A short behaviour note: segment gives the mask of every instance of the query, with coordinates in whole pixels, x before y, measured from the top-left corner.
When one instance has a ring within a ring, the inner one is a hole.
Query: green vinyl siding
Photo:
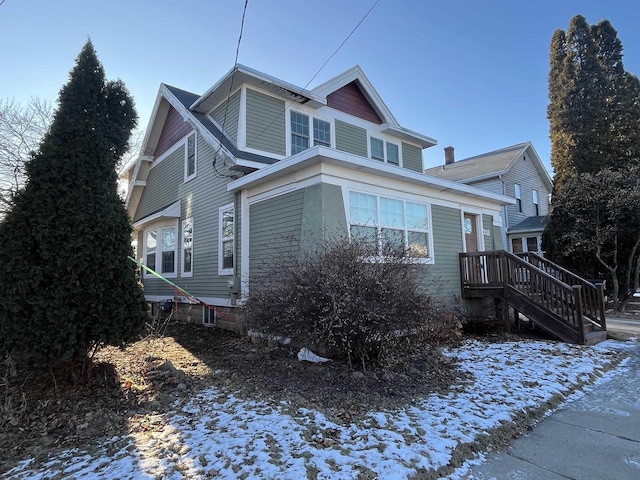
[[[161,162],[150,170],[140,202],[134,217],[134,222],[175,202],[179,197],[179,189],[184,181],[184,173],[185,147],[182,145]]]
[[[264,270],[269,264],[277,259],[282,259],[288,255],[298,255],[300,248],[300,242],[304,204],[304,189],[295,191],[251,205],[249,209],[249,223],[250,227],[249,240],[250,289],[258,285],[257,280]]]
[[[286,155],[285,120],[285,102],[281,100],[258,92],[247,88],[246,111],[246,137],[247,147],[250,148],[281,155]]]
[[[432,275],[439,278],[442,283],[443,294],[447,297],[454,295],[460,295],[459,259],[458,254],[463,251],[461,216],[460,210],[453,208],[433,205],[431,209],[432,213],[435,265],[431,268]]]
[[[211,112],[211,116],[220,127],[224,126],[225,133],[237,144],[237,139],[240,104],[240,91],[238,91],[230,97],[227,109],[227,102],[224,102]],[[225,111],[226,113],[226,120],[225,117]]]
[[[146,197],[155,198],[158,193],[162,194],[161,208],[180,199],[182,208],[181,218],[177,220],[180,234],[178,238],[178,276],[170,280],[198,297],[212,297],[228,299],[231,304],[230,290],[227,283],[234,277],[218,275],[218,212],[220,206],[234,202],[234,194],[225,190],[229,179],[216,176],[211,166],[215,151],[202,137],[198,135],[197,160],[197,176],[187,183],[183,183],[184,150],[180,148],[180,159],[171,155],[150,171],[149,179],[141,200],[141,207],[149,202]],[[181,277],[182,243],[181,221],[186,218],[193,218],[193,277]],[[162,295],[173,298],[173,290],[160,280],[155,278],[143,277],[146,295]],[[239,216],[236,211],[235,266],[238,273],[240,255],[240,239]],[[174,185],[171,189],[152,182],[154,172],[161,174],[173,171],[172,178],[166,179],[168,185]],[[139,242],[138,257],[143,257],[143,245]],[[218,167],[220,173],[228,173],[225,167]],[[172,162],[178,163],[180,168],[173,168]],[[154,226],[152,224],[144,227],[145,230]]]
[[[496,246],[494,241],[493,230],[493,217],[489,215],[483,215],[482,218],[483,226],[483,230],[485,250],[489,251],[490,250],[495,250]],[[488,232],[488,235],[484,234]]]
[[[419,147],[402,142],[402,153],[403,167],[407,169],[423,173],[423,166],[422,151],[420,147]]]
[[[366,129],[362,128],[337,120],[335,122],[336,149],[350,153],[366,157],[367,155],[367,136]]]

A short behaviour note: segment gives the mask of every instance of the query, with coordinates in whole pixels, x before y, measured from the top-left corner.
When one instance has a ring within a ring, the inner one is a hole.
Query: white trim
[[[240,91],[240,103],[238,125],[237,139],[236,143],[239,150],[243,150],[247,145],[246,131],[247,109],[247,96],[246,85],[242,85]]]
[[[198,136],[197,131],[193,131],[186,137],[184,151],[184,183],[196,178],[197,174],[198,147]],[[189,139],[193,136],[194,138],[194,170],[192,174],[188,176],[189,150]]]
[[[147,217],[145,217],[132,224],[134,229],[139,229],[139,228],[154,222],[171,218],[180,218],[181,214],[181,200],[178,200],[173,203],[161,211]]]
[[[180,235],[181,243],[180,255],[181,273],[181,277],[186,278],[193,277],[194,265],[194,245],[195,233],[193,217],[189,217],[182,220],[180,226],[181,226]],[[185,223],[190,221],[191,225],[191,244],[189,248],[191,249],[191,269],[189,272],[185,272],[185,251],[186,247],[184,239]]]
[[[218,238],[218,275],[223,276],[229,276],[234,274],[236,252],[235,243],[236,241],[235,236],[235,222],[237,221],[234,202],[219,207]],[[223,237],[223,212],[233,211],[233,220],[234,224],[233,229],[233,237]],[[229,241],[232,241],[233,251],[233,265],[229,268],[223,268],[224,255],[223,248],[224,243]]]
[[[241,267],[240,272],[241,276],[240,280],[241,290],[241,298],[246,298],[249,293],[249,270],[250,266],[249,253],[250,214],[250,210],[247,190],[242,190],[240,199],[241,221],[241,236],[240,240],[241,250]]]
[[[164,160],[170,156],[175,153],[181,148],[186,148],[186,143],[187,139],[190,135],[194,133],[195,129],[192,129],[164,152],[153,160],[150,165],[150,169],[154,168]]]
[[[315,146],[310,149],[276,163],[272,164],[232,182],[227,185],[227,191],[233,191],[255,187],[274,179],[278,179],[299,171],[305,167],[319,163],[346,167],[353,172],[358,170],[358,175],[365,173],[409,183],[445,192],[450,191],[461,195],[491,202],[509,205],[516,204],[513,198],[479,189],[475,187],[430,176],[374,160],[321,146]]]

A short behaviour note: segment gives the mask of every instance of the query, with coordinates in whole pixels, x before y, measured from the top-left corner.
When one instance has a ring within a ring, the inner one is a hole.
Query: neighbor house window
[[[216,311],[209,307],[205,305],[203,305],[203,324],[207,326],[211,326],[215,325],[215,322],[217,318]]]
[[[177,226],[169,226],[145,231],[145,260],[148,267],[168,277],[175,277],[177,270]]]
[[[195,177],[196,175],[196,133],[192,133],[187,139],[185,155],[185,182]]]
[[[233,203],[219,208],[219,252],[218,257],[219,275],[232,275],[234,271],[234,237],[235,231],[234,224],[234,208]]]
[[[527,237],[526,239],[527,251],[536,253],[539,251],[538,244],[538,238],[536,237]]]
[[[309,148],[309,117],[300,113],[292,111],[291,114],[291,154],[294,155],[303,151]]]
[[[522,238],[513,238],[511,241],[512,253],[522,253],[523,251],[523,247]]]
[[[524,212],[523,211],[522,204],[521,187],[517,182],[514,186],[515,186],[515,194],[517,211],[520,213]]]
[[[532,198],[534,209],[534,213],[535,217],[540,215],[539,210],[538,191],[534,189],[533,191],[532,189]]]
[[[190,277],[193,273],[193,218],[189,218],[182,221],[182,277]]]
[[[314,145],[320,145],[328,147],[331,147],[331,140],[330,123],[316,118],[313,118],[313,129]]]
[[[372,255],[396,255],[401,254],[413,257],[426,259],[430,257],[430,241],[429,214],[427,205],[403,200],[357,192],[349,192],[349,218],[351,238],[361,241],[368,247]]]

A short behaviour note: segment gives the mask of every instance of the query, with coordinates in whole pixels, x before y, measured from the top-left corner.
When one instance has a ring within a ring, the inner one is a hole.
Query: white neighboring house
[[[515,253],[531,251],[542,254],[541,243],[541,235],[548,222],[549,200],[552,189],[552,180],[531,142],[522,143],[458,161],[455,160],[453,147],[445,147],[445,161],[443,165],[426,169],[426,174],[515,198],[516,204],[502,206],[502,241],[506,250]]]

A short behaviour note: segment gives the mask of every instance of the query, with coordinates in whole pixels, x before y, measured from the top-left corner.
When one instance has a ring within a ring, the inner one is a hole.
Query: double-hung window
[[[177,226],[171,226],[160,227],[145,231],[145,260],[147,266],[163,275],[170,277],[175,277],[177,272]]]
[[[196,143],[197,138],[196,133],[192,133],[192,134],[188,136],[185,148],[185,156],[184,179],[185,182],[195,177],[197,172],[196,153],[197,147]]]
[[[399,166],[400,163],[399,146],[396,144],[388,142],[376,137],[370,137],[370,158],[378,160],[394,165]]]
[[[430,243],[429,210],[427,205],[403,200],[351,191],[349,195],[349,218],[351,238],[358,240],[366,246],[371,255],[382,256],[389,256],[404,255],[417,258],[430,259]]]
[[[320,145],[328,147],[331,147],[331,140],[330,123],[316,118],[313,118],[313,129],[314,145]]]
[[[534,209],[534,213],[535,217],[540,215],[539,211],[539,208],[538,191],[534,189],[532,191],[532,198]]]
[[[516,183],[514,185],[515,190],[515,194],[517,211],[521,214],[523,212],[522,199],[521,187],[520,184]]]
[[[219,275],[232,275],[234,272],[234,241],[235,231],[234,204],[229,204],[219,208],[219,224],[218,265]]]
[[[313,118],[311,124],[309,116],[292,110],[290,114],[291,126],[291,156],[308,149],[311,146],[319,145],[331,147],[331,123],[317,118]],[[312,127],[310,130],[310,123]]]
[[[183,277],[189,277],[193,275],[193,218],[189,218],[182,221],[182,271],[181,273]]]
[[[309,148],[309,117],[294,111],[291,111],[291,154],[294,155],[303,151]]]

